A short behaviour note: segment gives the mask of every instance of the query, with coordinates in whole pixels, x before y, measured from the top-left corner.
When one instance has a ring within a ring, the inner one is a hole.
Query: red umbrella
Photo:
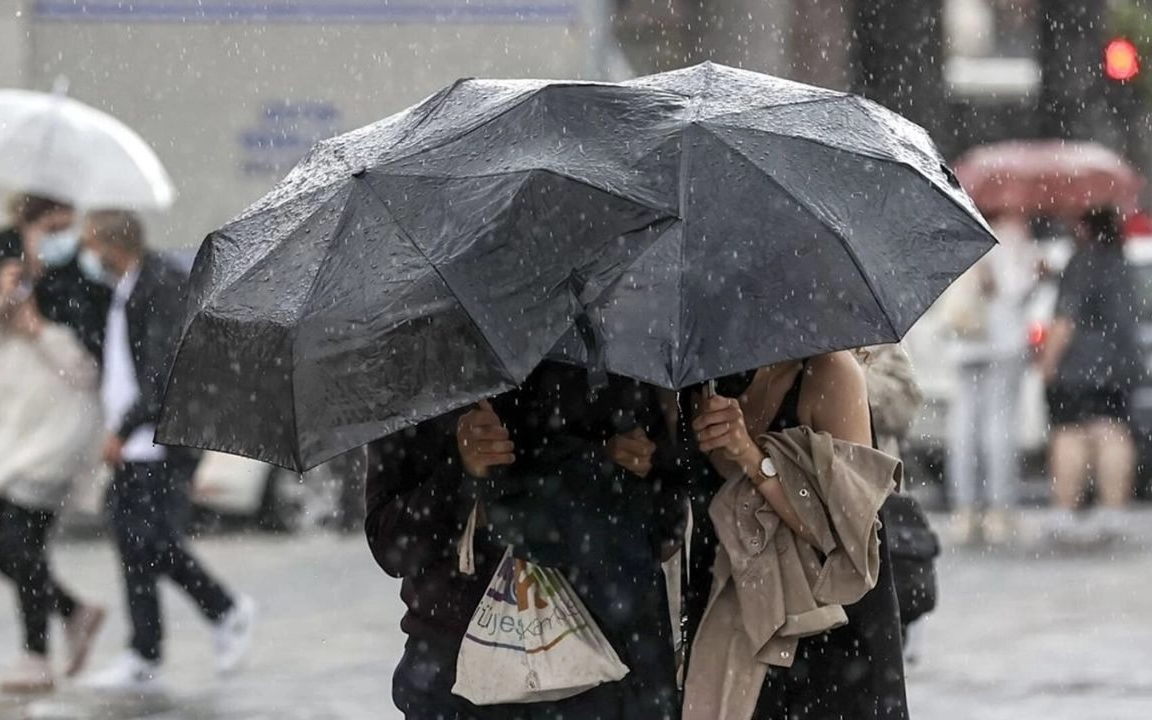
[[[1028,140],[1003,142],[977,147],[964,154],[955,164],[955,174],[982,212],[1057,216],[1074,219],[1090,208],[1109,205],[1128,213],[1137,209],[1144,180],[1120,155],[1097,143],[1056,140]]]

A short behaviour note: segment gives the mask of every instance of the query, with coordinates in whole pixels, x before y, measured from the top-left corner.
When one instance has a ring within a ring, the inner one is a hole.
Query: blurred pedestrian
[[[1017,217],[994,218],[992,225],[1000,242],[950,290],[945,306],[945,320],[956,334],[954,353],[957,381],[950,405],[947,477],[953,506],[952,540],[960,544],[972,542],[982,535],[986,542],[997,544],[1007,542],[1013,533],[1012,518],[1019,476],[1016,430],[1020,391],[1028,359],[1026,301],[1038,285],[1039,256],[1025,219]]]
[[[195,467],[195,457],[185,450],[153,444],[169,363],[182,322],[185,277],[147,249],[142,224],[133,214],[121,211],[100,211],[89,215],[83,235],[84,252],[95,258],[115,290],[104,333],[102,395],[107,434],[102,459],[114,472],[108,495],[111,520],[122,562],[132,634],[129,648],[111,667],[89,679],[92,687],[113,690],[148,691],[157,689],[161,662],[162,627],[158,580],[165,575],[188,594],[213,627],[217,671],[223,675],[236,669],[247,651],[256,615],[253,600],[228,592],[186,549],[183,534],[189,511],[189,486]]]
[[[98,281],[100,268],[89,261],[85,263],[79,251],[80,240],[76,212],[70,205],[51,198],[35,195],[19,194],[12,197],[9,204],[9,214],[14,225],[0,232],[0,258],[22,259],[34,286],[36,303],[40,313],[48,320],[71,328],[91,354],[100,362],[105,320],[111,299],[111,289]]]
[[[1053,531],[1060,539],[1079,539],[1081,530],[1094,540],[1115,537],[1123,530],[1124,511],[1132,495],[1136,452],[1130,428],[1130,396],[1144,369],[1138,342],[1137,318],[1139,302],[1133,275],[1124,255],[1120,215],[1114,208],[1100,208],[1085,214],[1077,230],[1080,246],[1063,272],[1054,320],[1038,364],[1046,385],[1052,434],[1049,449],[1049,464],[1053,477]],[[1098,508],[1088,525],[1078,526],[1076,515],[1091,471],[1097,482]]]
[[[24,654],[0,680],[0,690],[7,692],[47,692],[54,687],[54,674],[48,655],[48,624],[53,613],[63,617],[67,655],[66,674],[72,676],[82,669],[93,640],[105,617],[103,608],[77,600],[50,572],[46,550],[50,530],[68,495],[72,481],[96,460],[99,438],[98,367],[71,329],[43,318],[37,307],[29,275],[19,260],[0,261],[0,572],[15,586],[24,635]]]

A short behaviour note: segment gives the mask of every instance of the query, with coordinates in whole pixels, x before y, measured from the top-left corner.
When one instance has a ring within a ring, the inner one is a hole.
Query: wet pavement
[[[1059,556],[1023,549],[950,551],[942,558],[942,607],[923,624],[923,660],[911,670],[910,695],[915,720],[1147,720],[1152,714],[1152,512],[1145,511],[1133,522],[1134,541],[1113,551]],[[53,696],[32,700],[0,698],[0,720],[264,720],[393,720],[399,716],[390,703],[390,673],[402,650],[398,584],[377,571],[361,538],[314,535],[305,537],[233,536],[200,541],[196,546],[213,570],[259,600],[262,612],[256,645],[245,672],[224,682],[213,678],[208,630],[185,599],[166,587],[165,604],[169,621],[164,695],[147,700],[100,698],[67,683]],[[108,603],[115,610],[93,658],[95,668],[115,656],[126,636],[112,548],[102,542],[61,543],[56,552],[57,568],[81,593]],[[10,592],[0,592],[0,663],[10,662],[19,641]]]

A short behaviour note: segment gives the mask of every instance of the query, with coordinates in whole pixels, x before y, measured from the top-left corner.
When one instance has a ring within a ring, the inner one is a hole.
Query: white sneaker
[[[17,662],[0,680],[0,692],[7,694],[35,694],[51,692],[54,687],[54,680],[50,664],[45,656],[26,652]]]
[[[257,612],[254,600],[246,595],[237,598],[233,606],[213,627],[213,636],[216,658],[217,673],[221,675],[231,674],[239,667],[250,649]]]
[[[160,662],[147,660],[133,650],[127,650],[110,666],[104,670],[88,677],[82,684],[89,689],[106,692],[147,694],[162,691],[162,686],[159,678]]]

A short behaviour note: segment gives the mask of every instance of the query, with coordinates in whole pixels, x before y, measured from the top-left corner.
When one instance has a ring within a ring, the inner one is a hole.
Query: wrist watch
[[[754,484],[758,487],[767,481],[778,478],[778,474],[777,470],[771,458],[766,454],[760,463],[759,470],[754,478],[750,478]]]

